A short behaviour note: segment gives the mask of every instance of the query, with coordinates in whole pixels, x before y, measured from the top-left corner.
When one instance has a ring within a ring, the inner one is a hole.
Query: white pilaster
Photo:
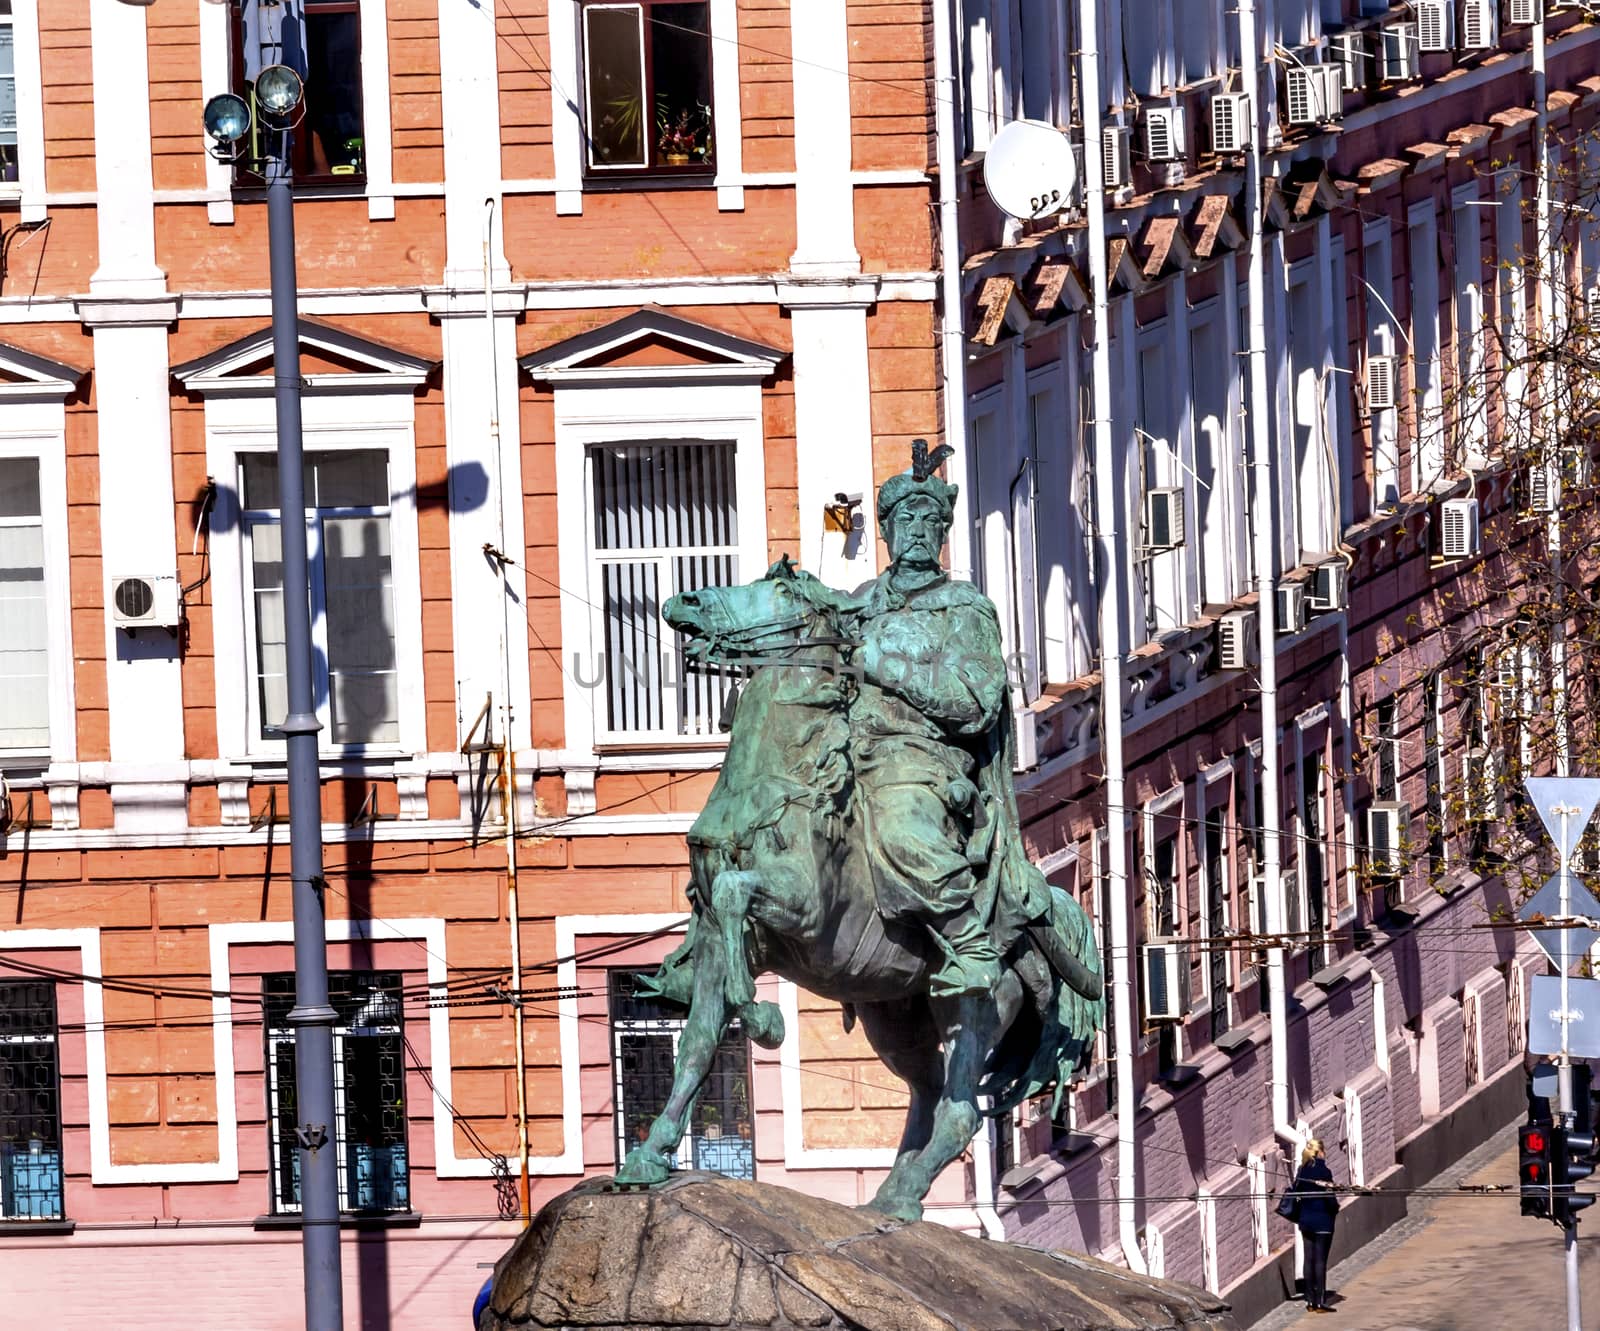
[[[369,221],[393,220],[395,216],[387,11],[387,0],[362,0],[360,11],[364,149]],[[491,79],[495,68],[492,60],[489,68]],[[496,113],[495,126],[498,143],[498,117]]]
[[[555,210],[558,215],[578,215],[582,214],[583,140],[581,120],[578,48],[577,7],[575,0],[550,0],[548,14],[549,78],[552,107],[552,143],[555,177]]]
[[[507,309],[497,308],[492,340],[480,299],[477,312],[441,313],[446,442],[449,474],[452,625],[458,736],[463,739],[488,694],[495,698],[495,735],[503,725],[500,708],[508,693],[515,720],[511,739],[521,749],[531,745],[527,594],[514,319]],[[485,545],[497,549],[514,561],[503,570],[485,554]]]
[[[847,273],[860,271],[860,258],[855,246],[853,195],[851,179],[851,129],[848,37],[845,0],[808,0],[790,6],[795,137],[797,246],[790,265],[796,273]]]
[[[501,241],[499,206],[501,196],[500,131],[494,8],[471,0],[439,0],[438,7],[445,171],[446,255],[445,284],[482,290],[488,200],[494,200],[495,216],[491,235],[493,271],[497,281],[509,276]]]
[[[213,97],[231,90],[229,47],[229,26],[230,8],[210,0],[196,0],[198,12],[202,106]],[[226,225],[234,222],[234,206],[231,194],[233,168],[230,164],[217,158],[211,150],[214,146],[204,132],[198,115],[193,129],[198,151],[205,151],[205,177],[208,194],[215,195],[207,201],[208,220],[213,224]]]
[[[146,10],[114,0],[90,0],[99,266],[89,281],[94,295],[159,295],[165,292],[165,273],[156,265]],[[165,354],[163,350],[161,388],[165,388]]]
[[[800,521],[800,563],[833,586],[852,588],[875,574],[874,478],[865,300],[848,301],[849,288],[831,288],[839,303],[819,303],[820,293],[807,303],[790,305],[796,421],[797,484]],[[824,508],[840,493],[860,497],[856,531],[848,535],[824,530]]]
[[[740,70],[736,0],[710,0],[716,176],[715,180],[719,210],[742,211],[744,207],[742,152],[742,109],[740,99]]]

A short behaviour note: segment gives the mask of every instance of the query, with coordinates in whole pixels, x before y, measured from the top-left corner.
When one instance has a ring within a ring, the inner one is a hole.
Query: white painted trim
[[[548,77],[552,118],[552,144],[555,178],[555,211],[558,216],[581,215],[583,207],[583,136],[579,98],[581,90],[577,35],[578,9],[576,0],[549,0],[547,19]]]
[[[46,215],[46,174],[41,52],[38,10],[40,0],[13,0],[12,23],[18,142],[18,169],[21,206],[19,221],[26,223],[43,220]]]
[[[231,91],[231,64],[229,54],[231,7],[213,0],[197,0],[200,52],[201,105],[218,95]],[[207,198],[208,219],[213,224],[223,225],[232,224],[235,216],[232,195],[232,165],[212,155],[213,145],[205,134],[198,115],[194,125],[195,151],[205,153],[205,175],[207,194],[216,196]]]
[[[793,82],[797,244],[790,266],[796,271],[859,272],[861,260],[855,244],[854,196],[849,174],[852,151],[849,71],[850,51],[845,0],[807,0],[790,6],[791,69]]]
[[[30,457],[38,459],[47,627],[46,648],[50,674],[48,701],[49,749],[51,763],[72,763],[77,757],[76,734],[75,681],[71,612],[74,603],[71,593],[63,403],[58,401],[17,403],[7,405],[0,435],[0,457]]]
[[[524,356],[518,364],[536,380],[581,385],[615,386],[620,383],[653,382],[677,383],[701,379],[745,381],[767,378],[787,354],[782,350],[676,316],[642,307],[635,313]],[[688,353],[713,357],[712,363],[653,366],[623,366],[612,363],[629,347],[653,341],[668,341]]]
[[[592,678],[600,642],[600,593],[590,585],[588,448],[592,445],[633,441],[726,440],[735,444],[735,485],[739,532],[738,553],[741,580],[753,578],[766,568],[767,528],[762,387],[759,383],[703,383],[690,376],[678,384],[646,383],[611,387],[562,385],[554,395],[558,513],[558,557],[567,593],[560,598],[564,681],[564,737],[569,752],[592,754],[601,728],[599,691],[580,688],[565,664],[588,648],[585,677]],[[660,751],[670,754],[674,740],[661,736]]]
[[[896,1148],[808,1148],[804,1145],[798,995],[798,989],[791,981],[779,978],[778,998],[785,1025],[785,1038],[779,1052],[785,1170],[792,1171],[822,1169],[886,1169],[892,1167],[897,1155]]]
[[[715,182],[719,211],[744,211],[744,196],[742,150],[742,110],[740,98],[740,55],[736,0],[710,0],[710,14],[716,175]]]
[[[306,449],[385,449],[389,459],[391,565],[398,679],[400,753],[426,752],[426,709],[422,668],[420,551],[416,507],[414,401],[408,396],[387,392],[368,395],[306,395],[301,402]],[[252,734],[249,720],[252,648],[249,642],[237,476],[240,453],[276,449],[274,407],[270,396],[208,397],[205,404],[207,471],[220,485],[212,517],[211,557],[218,750],[226,759],[247,761],[253,756],[276,758],[278,749]],[[344,752],[330,746],[323,750],[330,759]]]
[[[361,51],[362,110],[366,188],[369,221],[387,221],[395,218],[387,0],[361,0],[359,12]],[[204,5],[215,0],[200,0]]]
[[[306,390],[411,392],[424,383],[436,364],[344,331],[302,319],[299,323],[299,348],[322,351],[364,367],[367,371],[322,373],[302,376]],[[202,395],[270,395],[274,389],[274,376],[244,373],[269,363],[273,355],[273,334],[269,326],[171,369],[172,376],[187,390]]]

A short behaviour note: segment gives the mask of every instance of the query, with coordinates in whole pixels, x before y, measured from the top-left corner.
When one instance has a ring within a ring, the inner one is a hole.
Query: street
[[[1311,1315],[1300,1303],[1288,1305],[1255,1325],[1254,1331],[1281,1331],[1313,1325],[1348,1331],[1482,1331],[1486,1328],[1560,1328],[1566,1325],[1561,1235],[1551,1223],[1519,1215],[1516,1193],[1416,1198],[1405,1221],[1331,1270],[1328,1285],[1334,1316]],[[1516,1127],[1511,1125],[1431,1183],[1430,1188],[1446,1189],[1457,1184],[1500,1184],[1513,1182],[1516,1170]],[[1585,1327],[1600,1325],[1600,1220],[1580,1225],[1580,1272]]]

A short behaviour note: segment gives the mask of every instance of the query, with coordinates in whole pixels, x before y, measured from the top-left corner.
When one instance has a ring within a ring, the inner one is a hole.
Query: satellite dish
[[[1058,213],[1071,204],[1078,174],[1076,159],[1068,136],[1050,124],[1029,120],[1015,120],[1004,126],[991,141],[984,160],[984,181],[990,195],[1003,211],[1018,219],[1038,219]]]

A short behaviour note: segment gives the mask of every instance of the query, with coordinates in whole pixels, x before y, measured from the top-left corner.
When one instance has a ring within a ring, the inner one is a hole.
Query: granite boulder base
[[[1235,1331],[1225,1303],[1199,1289],[1144,1277],[1087,1257],[977,1239],[928,1222],[903,1223],[782,1188],[703,1174],[683,1174],[651,1192],[617,1190],[607,1179],[585,1183],[548,1203],[496,1267],[492,1297],[478,1331],[536,1331],[541,1328],[729,1328],[741,1331],[1095,1331],[1099,1329]]]

